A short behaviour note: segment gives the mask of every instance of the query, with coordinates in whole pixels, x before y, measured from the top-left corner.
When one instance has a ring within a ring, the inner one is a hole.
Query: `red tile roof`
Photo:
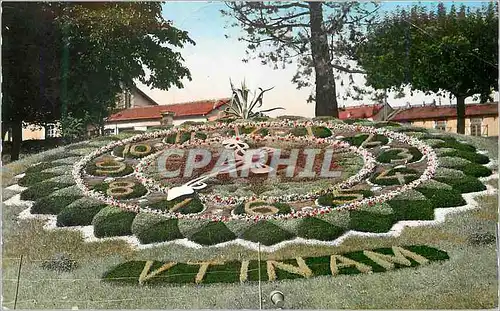
[[[174,118],[180,117],[197,116],[203,116],[215,109],[229,102],[229,97],[224,99],[205,100],[167,105],[163,105],[132,108],[123,110],[110,116],[107,121],[124,121],[148,119],[160,119],[162,112],[170,111],[175,113]]]
[[[420,106],[416,107],[404,108],[393,116],[390,120],[397,121],[405,121],[429,119],[433,119],[456,118],[457,115],[456,106]],[[467,104],[465,115],[468,117],[493,115],[498,116],[498,103],[478,104]]]
[[[383,104],[377,104],[375,105],[367,105],[347,107],[343,108],[339,108],[339,119],[345,120],[346,119],[360,119],[371,118],[375,115],[383,108]]]

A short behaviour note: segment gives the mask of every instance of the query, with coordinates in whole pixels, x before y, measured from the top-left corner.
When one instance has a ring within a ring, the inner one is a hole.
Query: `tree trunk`
[[[22,122],[20,121],[16,121],[12,123],[12,138],[11,157],[11,161],[15,161],[19,159],[20,152],[22,139]]]
[[[311,37],[310,40],[313,63],[315,71],[315,82],[316,90],[315,99],[316,103],[315,112],[315,117],[324,116],[329,116],[338,117],[338,108],[336,94],[336,89],[333,71],[333,67],[331,66],[331,62],[327,37],[323,27],[323,19],[322,2],[309,2],[310,22]]]
[[[457,100],[457,105],[456,103],[457,109],[457,133],[461,134],[465,134],[465,96],[456,96]]]

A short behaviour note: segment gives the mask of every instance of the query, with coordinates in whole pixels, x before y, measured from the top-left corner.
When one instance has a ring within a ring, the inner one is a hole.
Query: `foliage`
[[[313,136],[320,138],[324,138],[332,136],[332,134],[331,130],[325,127],[321,127],[316,126],[312,127]]]
[[[394,199],[386,202],[390,205],[394,212],[395,220],[434,220],[434,213],[433,206],[429,200],[396,200]]]
[[[56,215],[67,206],[73,202],[81,198],[81,196],[47,196],[39,198],[31,208],[31,214],[49,214]]]
[[[386,203],[381,204],[377,204],[373,206],[364,206],[358,209],[350,211],[350,228],[354,230],[365,232],[388,232],[393,225],[395,220],[395,216],[393,211],[391,207]]]
[[[297,137],[304,136],[306,136],[308,133],[306,128],[304,127],[295,127],[290,130],[290,134]]]
[[[463,198],[460,192],[453,189],[451,190],[442,189],[424,188],[418,187],[417,190],[423,194],[432,204],[434,208],[440,208],[461,206],[466,204],[466,202]]]
[[[241,87],[237,89],[231,82],[232,97],[230,101],[229,106],[225,111],[228,117],[235,117],[241,119],[251,119],[255,117],[262,117],[264,112],[268,112],[285,108],[279,107],[257,111],[254,110],[262,107],[263,103],[263,97],[264,93],[274,88],[265,89],[259,88],[259,93],[255,92],[252,100],[251,101],[249,97],[251,93],[250,90],[246,87],[245,82],[242,82]]]
[[[5,60],[2,72],[3,82],[2,122],[7,128],[12,127],[13,138],[12,159],[16,160],[18,156],[22,121],[41,125],[58,120],[64,123],[69,114],[87,124],[102,128],[104,120],[113,110],[118,94],[125,90],[129,91],[135,86],[133,81],[137,80],[152,88],[167,89],[173,86],[181,88],[183,78],[190,78],[190,73],[184,65],[181,54],[172,48],[181,48],[188,43],[194,43],[185,32],[174,27],[162,17],[162,7],[160,2],[115,2],[97,3],[76,2],[72,3],[14,3],[2,6],[5,16],[2,29],[3,37],[2,54]],[[69,131],[75,129],[70,126],[64,126]]]
[[[131,229],[133,234],[138,238],[141,243],[146,244],[167,241],[184,238],[178,228],[178,219],[170,219],[149,213],[139,213],[133,221]]]
[[[131,235],[131,226],[136,214],[132,212],[124,211],[116,207],[111,206],[107,206],[100,210],[95,216],[92,221],[92,225],[94,226],[94,235],[99,238],[104,237]]]
[[[73,202],[65,207],[58,213],[57,218],[56,224],[58,227],[71,226],[86,226],[91,225],[92,221],[94,217],[100,210],[106,206],[106,204],[85,197],[80,199]]]
[[[71,186],[71,184],[67,184],[55,182],[48,181],[44,181],[32,185],[22,192],[20,196],[21,200],[29,200],[34,201],[40,198],[48,195],[58,190]]]
[[[69,114],[62,116],[60,123],[61,136],[68,142],[72,142],[82,138],[86,133],[86,128],[82,118],[73,117],[71,113],[67,113]]]
[[[259,242],[266,246],[271,245],[287,240],[292,239],[294,235],[267,221],[260,221],[248,229],[242,234],[241,238],[251,241],[255,242]]]
[[[235,234],[227,228],[223,222],[209,222],[199,231],[190,236],[190,240],[199,244],[204,245],[213,245],[225,242],[230,241],[236,238]]]
[[[54,173],[40,172],[34,172],[32,173],[26,173],[26,175],[19,180],[18,183],[21,186],[30,186],[32,185],[51,178],[58,176],[59,175]]]
[[[486,6],[475,10],[464,5],[457,9],[453,4],[448,12],[442,2],[438,5],[435,12],[421,5],[415,5],[408,11],[399,9],[385,17],[384,21],[369,30],[366,40],[358,44],[356,55],[359,65],[366,70],[366,83],[376,89],[398,89],[409,84],[412,89],[427,92],[436,92],[447,91],[457,98],[458,132],[463,134],[465,129],[465,98],[479,93],[482,103],[491,97],[492,90],[498,90],[498,46],[496,42],[498,35],[498,5],[491,2]]]
[[[476,148],[474,146],[467,144],[462,143],[455,140],[447,140],[446,142],[440,143],[435,146],[435,148],[451,148],[456,149],[462,151],[471,152],[475,152],[476,150]],[[442,139],[441,136],[440,139]]]
[[[352,67],[348,60],[352,58],[352,43],[361,40],[363,27],[371,24],[374,19],[374,13],[381,7],[375,3],[368,4],[355,2],[287,2],[226,2],[228,10],[221,10],[222,14],[229,17],[233,22],[231,26],[240,27],[245,34],[239,39],[247,44],[247,61],[251,58],[259,58],[264,66],[268,64],[276,68],[294,63],[298,64],[298,70],[292,80],[299,89],[312,86],[311,79],[314,75],[315,92],[309,97],[308,101],[316,101],[315,116],[338,116],[336,87],[335,82],[341,75],[335,75],[334,70],[348,74],[351,85],[355,82],[351,74],[363,72]]]
[[[486,164],[490,162],[488,156],[482,154],[474,153],[476,152],[471,152],[460,150],[454,149],[456,150],[444,152],[442,155],[443,156],[458,157],[463,158],[475,163],[480,164]]]
[[[449,178],[443,177],[435,177],[436,180],[450,185],[455,189],[462,193],[466,193],[475,192],[486,190],[486,186],[482,183],[476,178],[471,176],[464,176],[458,179],[450,177]]]
[[[299,226],[297,236],[307,239],[313,239],[327,241],[332,241],[340,236],[344,233],[345,229],[340,227],[335,226],[323,220],[313,217],[307,217],[302,220]]]

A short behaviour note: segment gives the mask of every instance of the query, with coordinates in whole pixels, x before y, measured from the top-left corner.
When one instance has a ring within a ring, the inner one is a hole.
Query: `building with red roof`
[[[343,120],[354,119],[365,119],[375,121],[383,121],[387,119],[391,114],[395,110],[388,104],[363,105],[345,107],[339,108],[339,119]]]
[[[398,109],[390,116],[389,120],[426,128],[431,128],[443,130],[449,132],[456,132],[457,128],[457,113],[455,105],[444,105],[428,104],[426,105],[413,106],[409,105]],[[466,134],[476,136],[498,136],[498,102],[482,104],[466,104],[465,118]]]
[[[161,125],[178,125],[188,121],[202,122],[214,120],[223,116],[226,108],[230,100],[228,97],[222,99],[202,100],[190,102],[179,103],[167,105],[155,105],[139,107],[135,107],[122,110],[109,116],[106,121],[105,129],[108,134],[115,134],[125,130],[146,130],[151,127],[157,127]]]

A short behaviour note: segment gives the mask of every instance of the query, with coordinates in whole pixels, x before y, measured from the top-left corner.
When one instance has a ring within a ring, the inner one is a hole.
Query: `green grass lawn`
[[[3,303],[6,308],[13,309],[20,255],[24,258],[20,278],[17,309],[71,308],[76,306],[80,309],[168,309],[187,308],[191,309],[214,308],[232,309],[237,308],[255,309],[259,307],[258,283],[195,285],[163,285],[149,286],[109,284],[101,280],[102,275],[111,268],[126,261],[141,260],[175,261],[180,262],[211,260],[254,260],[258,258],[257,252],[238,246],[195,249],[177,245],[161,246],[145,249],[132,249],[126,242],[119,240],[110,240],[88,243],[84,242],[79,231],[60,230],[48,231],[43,229],[44,220],[17,220],[17,215],[25,208],[14,206],[2,208],[3,234],[3,256],[2,261]],[[349,237],[339,246],[289,246],[272,253],[262,253],[262,260],[321,256],[360,250],[403,245],[428,245],[447,252],[451,259],[419,267],[374,274],[327,276],[273,282],[262,282],[263,308],[269,309],[273,308],[268,298],[270,291],[277,289],[283,292],[286,298],[285,308],[293,309],[491,309],[498,307],[497,255],[495,241],[487,238],[495,235],[498,218],[498,201],[496,195],[478,197],[481,208],[448,216],[446,222],[437,226],[406,228],[399,237],[384,238],[368,237]],[[15,183],[14,177],[42,159],[43,154],[37,154],[7,165],[2,172],[2,188]],[[42,269],[42,261],[59,253],[68,253],[77,263],[77,268],[71,272],[58,272]],[[490,158],[498,159],[497,143],[481,138],[459,137],[475,145],[480,150],[488,150]],[[17,193],[3,189],[3,201]],[[62,152],[63,148],[48,151],[45,155],[56,155]],[[487,183],[497,188],[499,182],[495,179]]]

